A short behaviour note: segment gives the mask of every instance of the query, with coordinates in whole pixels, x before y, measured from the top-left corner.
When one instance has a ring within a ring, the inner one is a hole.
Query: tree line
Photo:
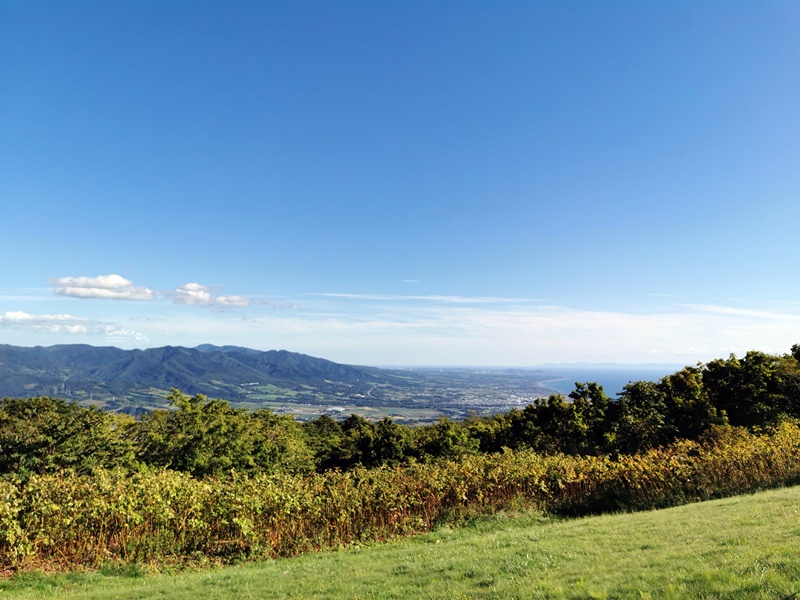
[[[324,415],[305,424],[267,410],[250,411],[231,407],[227,402],[173,390],[169,397],[171,410],[157,410],[138,418],[80,406],[54,397],[0,399],[0,474],[15,473],[24,477],[68,469],[80,474],[118,467],[139,471],[162,467],[200,477],[230,473],[299,474],[427,462],[510,450],[531,450],[543,455],[612,456],[638,454],[683,439],[698,439],[711,429],[730,426],[747,428],[754,433],[772,431],[782,423],[800,421],[800,345],[794,345],[789,354],[777,355],[751,351],[741,358],[735,356],[686,367],[655,382],[640,381],[627,384],[617,398],[609,398],[598,383],[577,383],[569,396],[552,395],[521,408],[488,417],[473,416],[462,421],[442,419],[431,425],[412,428],[386,418],[374,423],[354,414],[341,422]]]

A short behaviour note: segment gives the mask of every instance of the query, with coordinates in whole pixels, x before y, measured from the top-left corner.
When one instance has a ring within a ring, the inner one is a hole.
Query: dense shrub
[[[786,423],[770,435],[758,435],[736,428],[716,428],[701,441],[684,441],[634,456],[544,456],[528,449],[397,466],[302,474],[231,474],[199,478],[166,469],[133,471],[96,469],[91,475],[67,471],[0,480],[0,566],[6,568],[97,566],[109,562],[171,562],[200,559],[218,561],[285,556],[424,531],[440,523],[450,523],[503,509],[526,507],[554,513],[579,514],[609,510],[651,508],[735,494],[799,481],[800,475],[800,428]]]
[[[147,465],[167,468],[196,475],[222,474],[232,470],[268,473],[280,471],[303,472],[313,469],[313,456],[306,442],[306,437],[300,426],[289,416],[281,416],[266,410],[252,412],[234,408],[223,400],[209,400],[201,394],[190,397],[174,389],[168,397],[175,410],[156,410],[130,425],[126,437],[133,442],[138,460]]]
[[[124,436],[133,419],[126,415],[118,415],[93,408],[86,408],[58,399],[42,397],[27,399],[3,398],[0,402],[0,473],[17,473],[23,475],[54,472],[67,468],[86,474],[98,467],[112,468],[117,466],[130,467],[134,465],[134,444]]]

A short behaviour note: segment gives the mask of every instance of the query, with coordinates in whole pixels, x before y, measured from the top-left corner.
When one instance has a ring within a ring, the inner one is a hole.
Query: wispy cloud
[[[383,301],[432,302],[458,304],[491,304],[514,303],[526,303],[537,302],[537,299],[529,298],[494,297],[485,297],[477,296],[473,297],[448,295],[403,295],[381,294],[360,294],[325,292],[315,294],[316,296],[354,300],[377,301]]]
[[[55,293],[61,295],[85,299],[89,298],[123,300],[151,300],[157,296],[150,288],[134,286],[133,282],[117,274],[111,274],[92,277],[63,277],[50,281],[56,286]]]
[[[348,302],[323,306],[321,311],[310,309],[290,317],[263,315],[239,323],[229,322],[226,334],[259,346],[266,338],[273,347],[286,347],[340,361],[367,364],[532,365],[548,362],[586,361],[631,363],[651,361],[688,364],[755,349],[770,352],[785,352],[800,339],[800,315],[791,311],[756,310],[745,313],[737,309],[676,306],[645,312],[582,309],[550,305],[516,305],[512,306],[390,302],[359,305],[355,310]]]
[[[49,314],[35,315],[20,311],[8,311],[0,315],[0,326],[27,329],[40,332],[81,334],[87,333],[93,324],[90,320],[80,318],[67,314]]]
[[[70,308],[41,310],[50,314],[36,315],[21,311],[1,313],[0,323],[7,331],[6,338],[23,336],[25,329],[53,333],[55,344],[58,332],[98,334],[97,323],[119,323],[122,328],[139,331],[142,319],[150,319],[146,328],[151,343],[194,345],[205,342],[241,345],[264,349],[285,348],[344,362],[366,364],[519,365],[581,361],[630,363],[649,361],[694,363],[753,349],[783,353],[800,340],[800,305],[730,302],[695,304],[656,301],[649,307],[632,310],[556,305],[525,297],[385,294],[381,293],[321,293],[301,295],[302,310],[291,297],[279,304],[265,298],[222,294],[219,287],[191,281],[169,291],[148,292],[158,298],[135,316],[127,314],[131,306],[108,302],[91,321],[72,316]],[[86,290],[106,289],[116,280],[106,278],[61,278],[60,287],[76,287]],[[124,279],[115,289],[137,289],[132,283]]]
[[[197,283],[186,283],[168,294],[176,304],[183,304],[199,306],[242,307],[247,306],[251,304],[251,300],[247,297],[235,295],[227,296],[218,296],[213,294],[218,288]]]
[[[775,320],[800,322],[800,314],[791,314],[784,311],[778,312],[766,310],[760,310],[746,309],[723,306],[703,304],[687,304],[686,307],[692,310],[705,313],[724,316],[739,317],[746,319],[754,319],[771,321]]]

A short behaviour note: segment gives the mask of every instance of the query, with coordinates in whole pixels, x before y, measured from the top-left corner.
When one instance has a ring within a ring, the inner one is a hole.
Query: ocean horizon
[[[586,383],[596,382],[602,386],[607,396],[614,398],[623,391],[624,386],[631,382],[646,381],[656,382],[666,376],[676,372],[683,367],[675,365],[649,365],[645,366],[631,365],[615,365],[609,366],[541,366],[541,370],[554,377],[541,382],[546,387],[566,396],[575,389],[575,382]]]

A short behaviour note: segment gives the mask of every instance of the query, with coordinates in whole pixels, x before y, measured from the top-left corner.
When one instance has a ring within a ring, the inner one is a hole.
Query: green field
[[[402,542],[247,565],[170,574],[147,574],[141,567],[125,567],[121,573],[110,567],[100,573],[47,576],[35,573],[0,582],[0,597],[9,599],[56,598],[132,599],[137,598],[226,598],[627,598],[800,598],[800,486],[656,511],[572,519],[545,518],[531,513],[506,514],[476,521],[460,529],[445,528]]]

